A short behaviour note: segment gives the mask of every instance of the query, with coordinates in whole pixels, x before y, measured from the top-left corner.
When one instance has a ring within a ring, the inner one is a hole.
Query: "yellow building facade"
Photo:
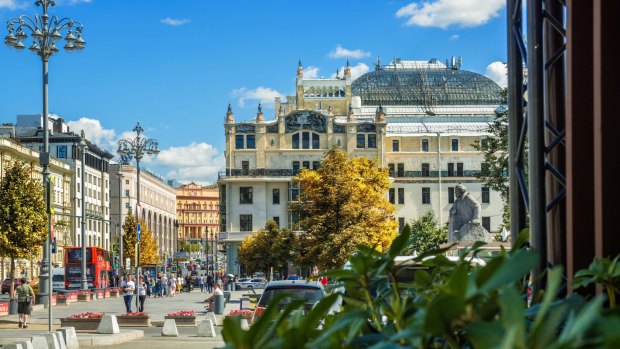
[[[219,233],[219,192],[216,185],[206,186],[200,185],[193,182],[177,188],[177,194],[176,198],[177,204],[178,238],[179,242],[192,243],[204,243],[208,240],[216,239]]]

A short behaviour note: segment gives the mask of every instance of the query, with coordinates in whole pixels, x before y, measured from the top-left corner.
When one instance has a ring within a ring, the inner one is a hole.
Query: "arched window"
[[[292,149],[320,149],[320,135],[316,133],[308,131],[302,131],[292,135]]]

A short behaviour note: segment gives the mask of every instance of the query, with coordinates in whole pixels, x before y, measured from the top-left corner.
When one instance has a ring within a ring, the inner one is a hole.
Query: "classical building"
[[[72,205],[71,194],[73,186],[74,174],[70,165],[56,159],[50,159],[49,171],[53,184],[52,204],[55,214],[54,218],[55,222],[68,221],[72,211]],[[0,178],[4,177],[6,169],[12,161],[18,161],[28,164],[31,168],[32,177],[42,181],[42,169],[39,163],[39,152],[26,147],[22,145],[14,138],[0,136]],[[56,253],[52,255],[52,263],[56,266],[63,266],[64,246],[73,246],[73,236],[68,227],[61,227],[60,224],[54,228],[56,243]],[[37,256],[33,256],[31,260],[19,260],[16,262],[17,268],[16,275],[22,275],[21,270],[27,271],[27,276],[38,275],[38,268],[37,263],[30,263],[41,259]],[[9,263],[3,257],[1,261],[1,277],[3,281],[8,275]],[[14,132],[10,132],[6,135],[14,134]]]
[[[219,193],[217,185],[202,186],[193,182],[188,184],[178,187],[176,192],[177,216],[179,225],[178,236],[178,240],[186,242],[203,244],[210,240],[216,238],[220,228],[219,223]]]
[[[165,181],[161,176],[146,168],[141,167],[140,176],[140,206],[137,208],[137,168],[131,165],[110,164],[108,175],[113,178],[110,191],[111,197],[111,219],[122,225],[128,213],[139,216],[151,230],[158,246],[159,255],[163,258],[172,256],[176,246],[176,231],[175,227],[176,215],[176,190]]]
[[[266,120],[259,104],[257,117],[238,123],[229,104],[225,122],[226,148],[226,172],[219,177],[221,208],[221,240],[227,243],[228,271],[235,271],[236,245],[246,236],[264,226],[267,220],[275,220],[278,224],[295,229],[296,218],[289,213],[289,203],[296,200],[300,189],[291,185],[291,177],[303,168],[318,169],[325,151],[335,148],[345,151],[352,156],[364,156],[377,159],[379,165],[389,169],[392,185],[386,195],[395,207],[395,215],[400,227],[430,210],[434,212],[441,225],[449,220],[449,210],[454,199],[454,187],[462,182],[482,206],[482,223],[489,231],[496,231],[501,222],[504,203],[498,193],[485,186],[475,176],[483,164],[483,156],[471,145],[489,134],[489,126],[502,102],[499,85],[479,74],[460,69],[461,61],[453,58],[451,63],[444,64],[435,59],[427,61],[407,61],[396,59],[387,65],[376,64],[375,69],[352,82],[348,61],[343,76],[330,79],[304,79],[301,61],[297,70],[296,94],[283,101],[276,97],[276,119]]]
[[[70,131],[63,119],[50,117],[47,122],[51,123],[49,141],[50,157],[57,159],[69,165],[73,173],[74,179],[70,193],[71,207],[71,212],[69,216],[65,216],[63,220],[70,219],[71,233],[71,239],[70,244],[74,246],[81,246],[81,218],[82,207],[81,196],[82,180],[84,180],[86,213],[86,246],[96,246],[109,250],[111,245],[111,233],[114,229],[110,227],[110,199],[109,195],[110,181],[108,170],[109,161],[113,158],[112,154],[86,139],[87,146],[85,156],[85,178],[81,178],[82,155],[78,147],[81,136]],[[27,116],[20,115],[18,118],[17,137],[24,146],[40,151],[43,147],[42,117],[38,116]],[[38,127],[20,126],[22,121],[27,117],[29,120],[38,117]]]

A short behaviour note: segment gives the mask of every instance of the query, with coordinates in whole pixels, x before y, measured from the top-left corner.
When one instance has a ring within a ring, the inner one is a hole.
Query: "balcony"
[[[226,171],[222,171],[218,173],[218,179],[221,179],[235,177],[289,177],[294,175],[293,170],[291,169],[250,169],[246,170],[242,169],[227,169]]]
[[[240,242],[246,237],[252,234],[254,232],[248,231],[242,231],[238,232],[219,232],[219,242]]]
[[[86,218],[95,219],[103,219],[104,217],[102,212],[98,210],[92,210],[86,209]]]

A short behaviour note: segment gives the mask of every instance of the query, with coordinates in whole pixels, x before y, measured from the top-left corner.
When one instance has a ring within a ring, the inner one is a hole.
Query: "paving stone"
[[[97,332],[100,334],[116,334],[120,332],[120,329],[115,315],[106,315],[101,319]]]
[[[166,319],[164,323],[164,325],[162,329],[162,336],[167,336],[178,337],[179,334],[178,331],[175,320],[173,319]]]
[[[213,322],[211,319],[200,320],[198,328],[197,337],[214,337],[216,336],[214,327]]]

